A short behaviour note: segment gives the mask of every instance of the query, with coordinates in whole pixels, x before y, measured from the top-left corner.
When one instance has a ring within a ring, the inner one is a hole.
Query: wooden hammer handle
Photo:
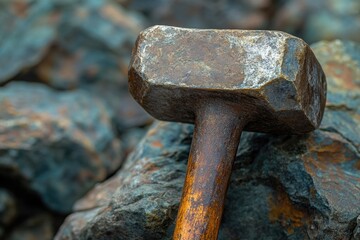
[[[177,240],[208,240],[217,239],[218,232],[222,215],[225,197],[231,173],[233,162],[236,155],[242,129],[246,122],[241,117],[240,111],[232,106],[221,102],[219,103],[213,103],[200,107],[197,113],[194,134],[188,161],[187,172],[184,187],[173,238]]]

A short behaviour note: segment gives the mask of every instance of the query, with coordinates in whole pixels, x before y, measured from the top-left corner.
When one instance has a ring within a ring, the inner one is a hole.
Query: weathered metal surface
[[[284,133],[304,133],[315,129],[319,124],[321,120],[326,97],[326,85],[325,76],[319,64],[307,44],[301,40],[285,33],[273,31],[210,30],[187,29],[164,26],[154,26],[142,32],[139,36],[134,50],[129,72],[129,79],[130,91],[138,102],[152,115],[161,120],[194,123],[198,103],[210,99],[220,99],[237,103],[239,108],[250,109],[247,113],[251,119],[244,129],[250,131]]]
[[[142,32],[137,39],[129,69],[129,83],[130,91],[134,97],[150,114],[161,120],[195,123],[195,131],[188,162],[187,174],[173,238],[177,240],[183,239],[202,240],[217,239],[227,187],[240,136],[242,130],[278,133],[306,133],[318,127],[322,119],[326,96],[326,79],[321,67],[308,45],[301,40],[285,33],[266,31],[216,30],[185,29],[167,26],[154,26]]]

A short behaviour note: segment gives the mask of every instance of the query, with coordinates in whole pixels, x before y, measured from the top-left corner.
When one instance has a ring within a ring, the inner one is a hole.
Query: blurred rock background
[[[132,99],[127,90],[127,68],[133,45],[138,33],[146,27],[157,24],[205,28],[274,29],[288,32],[302,38],[310,44],[321,41],[313,46],[329,81],[328,113],[320,130],[304,138],[287,137],[279,139],[264,135],[246,134],[242,143],[229,194],[228,204],[220,237],[226,239],[278,239],[360,239],[360,222],[356,219],[360,214],[360,136],[359,122],[360,56],[360,33],[360,0],[106,0],[0,0],[0,239],[52,239],[58,231],[56,239],[161,239],[167,239],[171,236],[185,170],[187,153],[191,139],[192,127],[187,125],[155,123],[142,141],[138,144],[153,121]],[[63,225],[65,217],[74,211],[78,212],[70,215]],[[260,146],[265,146],[265,150],[255,150]],[[343,41],[326,42],[335,38]]]

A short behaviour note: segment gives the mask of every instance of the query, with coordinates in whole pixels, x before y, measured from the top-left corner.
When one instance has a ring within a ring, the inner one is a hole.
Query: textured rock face
[[[318,62],[307,44],[300,39],[285,33],[273,31],[211,30],[188,29],[164,26],[155,26],[145,30],[139,35],[134,49],[129,71],[129,85],[130,91],[136,100],[152,115],[160,120],[193,123],[201,102],[205,103],[212,99],[234,103],[254,118],[262,118],[261,124],[252,120],[245,126],[245,130],[260,132],[269,132],[304,133],[314,130],[321,122],[326,96],[326,83],[325,76]]]
[[[119,131],[125,131],[130,127],[147,125],[152,119],[131,98],[127,90],[127,69],[133,44],[138,34],[143,28],[143,18],[139,15],[125,10],[113,1],[101,0],[83,0],[71,1],[56,0],[52,1],[1,1],[0,6],[0,21],[6,23],[0,31],[0,84],[8,81],[15,76],[21,80],[40,81],[45,83],[54,88],[66,90],[77,88],[81,88],[87,91],[92,95],[103,99],[108,108],[113,112],[113,119]]]
[[[39,84],[21,83],[11,83],[2,89],[0,93],[0,147],[1,151],[0,162],[0,169],[2,182],[12,187],[19,185],[36,192],[47,206],[56,211],[65,213],[70,211],[75,200],[79,198],[97,182],[103,180],[108,175],[118,168],[122,160],[122,155],[120,143],[115,136],[111,122],[111,115],[100,102],[82,91],[63,93],[59,93]]]
[[[22,69],[31,67],[38,63],[44,56],[47,50],[56,36],[56,32],[54,27],[57,23],[57,19],[55,13],[53,5],[46,1],[39,4],[35,4],[34,1],[1,1],[0,6],[0,22],[4,23],[1,28],[0,35],[0,64],[1,68],[0,75],[0,84],[8,80],[22,70]]]
[[[73,88],[85,82],[93,82],[99,80],[120,80],[124,78],[126,72],[132,46],[137,34],[142,28],[142,18],[135,14],[126,11],[120,6],[111,1],[101,0],[87,0],[69,1],[56,0],[52,1],[1,1],[0,6],[0,22],[6,22],[0,32],[1,55],[0,60],[2,68],[0,75],[0,82],[5,81],[17,74],[23,69],[40,63],[36,70],[42,80],[55,87],[64,89]],[[126,80],[122,82],[126,84]]]
[[[219,239],[356,239],[360,236],[356,220],[360,214],[359,167],[360,147],[359,143],[360,123],[359,101],[360,97],[359,71],[360,57],[359,45],[349,42],[334,41],[315,44],[313,49],[320,62],[324,67],[330,87],[340,83],[344,88],[329,87],[329,98],[323,122],[318,130],[303,136],[275,136],[264,134],[243,132],[227,197]],[[191,125],[172,123],[156,122],[126,162],[124,168],[111,179],[93,189],[87,196],[77,203],[76,208],[78,212],[69,216],[57,234],[56,239],[171,239],[173,229],[185,174],[186,164],[193,129]],[[347,86],[351,86],[352,91],[346,91]],[[327,53],[330,48],[334,53]]]
[[[41,79],[51,85],[57,88],[66,89],[79,87],[80,85],[103,81],[115,82],[126,87],[126,72],[132,45],[135,40],[137,33],[142,30],[142,22],[140,17],[136,15],[126,11],[121,7],[111,1],[106,1],[82,0],[80,1],[68,1],[56,3],[61,6],[59,13],[59,22],[56,29],[58,32],[56,42],[50,50],[44,60],[37,69]],[[37,5],[44,5],[40,1]]]

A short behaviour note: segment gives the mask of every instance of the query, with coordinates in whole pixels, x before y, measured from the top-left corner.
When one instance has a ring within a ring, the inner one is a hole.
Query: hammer
[[[318,128],[322,118],[326,99],[326,78],[319,63],[308,45],[300,39],[282,32],[274,31],[218,30],[189,29],[166,26],[153,26],[140,33],[133,50],[129,70],[129,88],[132,95],[143,107],[146,111],[159,120],[189,123],[196,123],[188,161],[187,171],[173,239],[208,240],[217,239],[226,193],[242,130],[249,131],[282,134],[303,134]]]

